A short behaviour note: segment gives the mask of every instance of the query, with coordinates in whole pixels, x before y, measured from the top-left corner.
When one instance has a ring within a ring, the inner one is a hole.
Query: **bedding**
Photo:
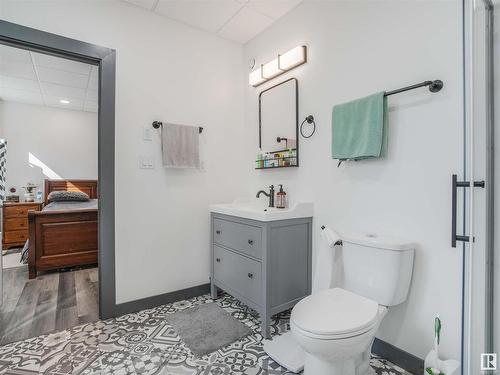
[[[42,211],[52,211],[69,210],[92,209],[98,209],[98,199],[89,199],[85,201],[55,201],[50,203],[43,208]]]
[[[30,239],[26,240],[25,244],[21,252],[21,256],[20,263],[24,264],[28,264],[28,258],[29,244],[29,240]]]
[[[80,191],[51,191],[47,198],[49,203],[50,202],[71,201],[87,201],[89,200],[89,196],[85,193]]]

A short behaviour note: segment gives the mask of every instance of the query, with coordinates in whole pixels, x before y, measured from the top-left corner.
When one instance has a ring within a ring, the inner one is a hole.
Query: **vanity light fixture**
[[[58,101],[62,104],[69,104],[70,102],[69,100],[65,99],[61,99]]]
[[[261,64],[259,68],[253,71],[249,75],[249,84],[254,87],[256,87],[263,83],[284,73],[294,68],[307,62],[307,50],[306,46],[299,46],[290,50],[283,54],[279,54],[277,58],[265,64]]]

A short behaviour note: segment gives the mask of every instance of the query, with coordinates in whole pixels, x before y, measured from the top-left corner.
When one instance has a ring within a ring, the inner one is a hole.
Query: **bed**
[[[98,264],[98,221],[97,180],[45,180],[44,201],[44,206],[41,211],[29,211],[28,215],[29,231],[29,242],[28,259],[29,279],[36,278],[38,272],[84,265]],[[88,194],[91,200],[84,202],[48,202],[48,195],[53,191],[80,191]]]

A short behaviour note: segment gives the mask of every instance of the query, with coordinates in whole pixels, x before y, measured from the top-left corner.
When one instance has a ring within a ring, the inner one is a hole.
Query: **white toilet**
[[[336,266],[331,265],[340,273],[334,278],[338,280],[337,285],[326,285],[325,289],[303,299],[293,308],[290,321],[291,330],[294,338],[305,353],[304,375],[364,375],[373,373],[369,364],[371,346],[378,328],[389,307],[397,305],[406,300],[412,275],[414,252],[414,244],[396,238],[371,235],[342,235],[343,243],[335,257]]]

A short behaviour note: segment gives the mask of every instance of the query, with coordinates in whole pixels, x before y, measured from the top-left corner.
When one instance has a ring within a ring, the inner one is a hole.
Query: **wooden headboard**
[[[53,191],[80,191],[86,193],[92,199],[98,198],[97,193],[98,180],[90,180],[74,179],[56,180],[46,179],[44,186],[44,203],[48,205],[48,195]]]

